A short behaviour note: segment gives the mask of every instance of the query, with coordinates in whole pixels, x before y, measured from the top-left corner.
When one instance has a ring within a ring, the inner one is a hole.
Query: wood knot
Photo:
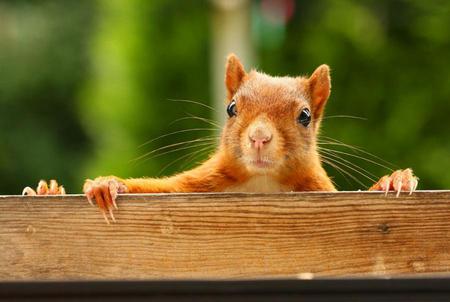
[[[36,230],[32,225],[28,225],[27,230],[26,228],[26,233],[30,233],[34,234],[36,231]]]
[[[378,228],[378,229],[382,234],[386,234],[390,233],[390,226],[386,223],[383,223],[379,224],[377,228]]]

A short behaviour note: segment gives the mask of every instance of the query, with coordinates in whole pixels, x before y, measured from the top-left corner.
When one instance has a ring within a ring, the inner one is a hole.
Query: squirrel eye
[[[237,115],[236,104],[236,103],[233,99],[227,107],[227,112],[230,118]]]
[[[306,127],[310,124],[311,120],[311,114],[309,109],[306,108],[302,110],[298,118],[298,122],[304,126],[305,127]]]

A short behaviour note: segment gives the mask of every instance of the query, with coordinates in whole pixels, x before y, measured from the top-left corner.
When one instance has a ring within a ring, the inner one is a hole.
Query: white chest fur
[[[270,176],[262,175],[257,175],[259,176],[254,176],[247,181],[246,182],[229,187],[224,190],[226,192],[248,192],[263,193],[286,192],[291,191],[291,189],[279,183],[277,180]]]

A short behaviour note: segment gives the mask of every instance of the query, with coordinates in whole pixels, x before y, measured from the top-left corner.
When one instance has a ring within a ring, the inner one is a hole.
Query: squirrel
[[[224,126],[218,148],[207,160],[197,167],[170,177],[158,178],[138,178],[124,179],[114,176],[98,177],[93,180],[87,179],[82,189],[91,205],[96,202],[109,224],[108,215],[115,222],[113,209],[117,209],[116,199],[119,193],[166,193],[197,192],[270,192],[313,191],[336,191],[335,186],[323,167],[317,145],[317,138],[325,106],[329,97],[331,89],[330,69],[328,65],[321,65],[308,77],[275,77],[253,70],[247,73],[237,55],[229,54],[226,64],[225,82],[227,94],[225,107],[229,117]],[[396,191],[398,196],[401,191],[412,193],[418,185],[418,179],[410,168],[396,171],[389,175],[384,176],[368,190],[373,191]],[[23,190],[23,195],[65,194],[65,189],[52,179],[49,185],[44,181],[40,182],[36,191],[28,187]]]

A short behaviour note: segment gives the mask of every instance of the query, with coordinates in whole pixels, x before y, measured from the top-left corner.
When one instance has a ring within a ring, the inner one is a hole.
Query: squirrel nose
[[[262,149],[264,146],[264,145],[270,141],[270,138],[261,138],[263,139],[257,138],[250,138],[251,141],[254,148],[258,149]]]
[[[259,150],[261,149],[270,142],[272,138],[272,134],[267,131],[262,130],[264,129],[257,128],[257,129],[248,135],[251,143],[253,147]]]

